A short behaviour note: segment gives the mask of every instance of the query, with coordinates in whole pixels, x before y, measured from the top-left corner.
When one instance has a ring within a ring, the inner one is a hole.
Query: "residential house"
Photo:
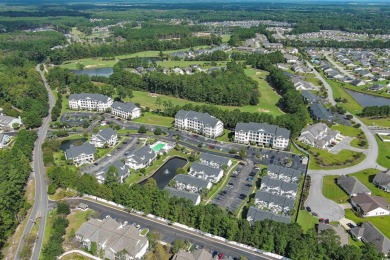
[[[295,199],[297,195],[298,185],[294,183],[290,183],[282,181],[283,180],[274,179],[268,176],[262,177],[260,189],[261,191],[265,191],[278,195],[284,196],[288,198]]]
[[[266,219],[269,219],[278,222],[287,223],[291,223],[291,217],[288,216],[275,214],[271,212],[262,210],[255,207],[251,206],[248,211],[247,216],[247,220],[252,224],[257,221],[262,221]]]
[[[269,145],[277,149],[286,149],[289,143],[290,134],[290,130],[273,125],[269,125],[266,123],[255,123],[251,122],[249,123],[237,123],[235,130],[235,136],[234,141],[238,143],[244,144],[255,143],[259,145]]]
[[[22,125],[22,121],[20,117],[20,116],[17,118],[8,116],[1,114],[0,117],[0,130],[7,131],[11,130],[12,131],[14,130],[14,126],[16,126],[17,124],[18,127]]]
[[[92,135],[90,143],[94,145],[98,148],[102,148],[106,145],[110,146],[114,146],[117,143],[118,139],[117,133],[111,128],[104,128],[106,129],[102,129],[97,133]]]
[[[157,157],[157,153],[148,146],[144,146],[142,147],[131,154],[126,158],[125,164],[128,166],[132,169],[136,170],[148,167],[156,158]]]
[[[378,196],[373,196],[369,195],[366,193],[361,193],[351,198],[351,204],[358,212],[362,214],[363,217],[380,216],[386,215],[390,215],[390,205],[387,200],[386,198]]]
[[[196,132],[211,138],[217,137],[223,134],[223,122],[215,117],[210,115],[207,113],[202,113],[191,111],[179,110],[175,116],[175,127],[180,128],[178,129],[183,129]]]
[[[141,109],[135,105],[136,104],[130,102],[126,103],[123,103],[118,101],[114,101],[111,107],[111,114],[127,119],[131,119],[132,120],[137,118],[141,116]]]
[[[255,195],[255,200],[254,202],[255,206],[262,210],[267,211],[273,212],[274,214],[287,215],[291,215],[292,211],[294,207],[294,199],[289,198],[264,191],[257,191]]]
[[[168,192],[171,197],[174,197],[183,198],[191,201],[195,204],[193,205],[198,205],[201,201],[201,197],[198,193],[194,193],[183,190],[180,190],[175,188],[169,187],[165,187],[164,190],[168,191]]]
[[[350,230],[351,234],[362,241],[366,243],[372,243],[376,247],[378,251],[383,253],[383,254],[388,256],[390,252],[390,240],[374,226],[371,222],[367,221],[362,223],[361,226],[357,226],[353,228]]]
[[[208,190],[212,187],[212,183],[206,180],[189,175],[185,174],[179,174],[174,177],[175,184],[175,188],[179,190],[185,190],[194,193],[199,193],[203,189],[208,189]]]
[[[322,123],[318,123],[316,124],[310,125],[303,129],[297,140],[301,142],[317,148],[324,149],[328,148],[331,144],[337,142],[337,139],[341,136],[339,131],[333,130],[329,128],[326,124]]]
[[[140,230],[133,225],[127,225],[127,222],[121,223],[107,216],[104,220],[95,219],[91,219],[81,225],[79,229],[77,230],[75,235],[76,239],[82,243],[84,247],[90,250],[92,243],[96,243],[98,252],[103,251],[103,258],[112,260],[117,259],[119,253],[125,253],[125,258],[120,259],[141,259],[145,254],[149,246],[149,242],[146,236],[140,234]]]
[[[189,175],[206,180],[211,181],[209,182],[216,183],[220,181],[220,180],[223,176],[223,170],[221,169],[214,168],[206,165],[195,162],[193,163],[192,163],[190,168]]]
[[[387,192],[390,192],[390,170],[386,172],[378,172],[375,176],[372,182],[375,185],[379,188]]]
[[[384,89],[385,87],[385,86],[377,84],[375,84],[371,86],[367,89],[374,92],[378,92]]]
[[[308,104],[311,104],[316,103],[321,101],[320,97],[307,90],[303,90],[302,92],[301,90],[301,94],[303,98]]]
[[[373,78],[374,76],[373,74],[366,70],[360,70],[357,72],[360,77],[365,78]]]
[[[284,54],[284,58],[286,63],[297,63],[298,61],[298,57],[288,54]]]
[[[100,94],[80,93],[82,94],[71,94],[69,97],[69,108],[71,109],[84,110],[95,110],[101,112],[103,112],[110,108],[113,102],[113,101],[110,97]]]
[[[214,259],[211,253],[204,249],[198,249],[192,252],[186,251],[183,249],[179,249],[179,250],[172,258],[172,260],[210,260]]]
[[[366,83],[365,82],[361,80],[356,79],[354,80],[349,84],[351,84],[355,86],[364,86]]]
[[[278,50],[283,49],[283,44],[279,43],[275,43],[263,42],[263,44],[264,48],[269,49],[276,49]]]
[[[94,154],[96,153],[96,149],[94,145],[90,143],[86,142],[85,143],[79,146],[75,146],[71,145],[65,152],[65,156],[66,160],[72,160],[74,165],[78,166],[84,164],[92,163],[94,160]]]
[[[291,67],[287,64],[282,63],[278,63],[276,64],[277,68],[284,70],[287,70]]]
[[[95,174],[95,176],[98,180],[99,183],[104,183],[106,179],[106,175],[110,167],[115,167],[118,173],[118,182],[123,183],[125,180],[130,174],[130,170],[129,166],[125,165],[121,160],[116,160],[102,171]]]
[[[224,165],[227,165],[225,166],[229,167],[232,165],[232,161],[230,159],[222,157],[207,153],[202,153],[200,157],[200,163],[214,168],[220,168]]]
[[[271,164],[267,166],[267,171],[268,175],[267,175],[269,178],[276,179],[286,182],[294,183],[298,183],[302,175],[302,172],[298,170],[290,168],[288,168],[276,165]]]
[[[318,233],[319,234],[327,230],[334,230],[335,234],[339,237],[341,246],[348,245],[349,243],[349,238],[348,234],[340,224],[335,225],[322,223],[320,223],[315,225],[316,229]]]
[[[173,70],[172,68],[172,72],[176,74],[184,75],[184,71],[180,68],[174,68]]]
[[[348,195],[352,197],[356,196],[361,193],[369,194],[370,195],[371,194],[371,190],[370,190],[357,179],[353,176],[349,176],[341,175],[341,176],[337,178],[337,183]]]
[[[5,134],[0,134],[0,148],[3,148],[7,146],[9,142],[9,141],[11,138],[9,135]]]
[[[326,121],[333,122],[334,118],[334,117],[322,104],[318,103],[314,103],[310,105],[310,112],[313,119],[321,121],[321,120]]]

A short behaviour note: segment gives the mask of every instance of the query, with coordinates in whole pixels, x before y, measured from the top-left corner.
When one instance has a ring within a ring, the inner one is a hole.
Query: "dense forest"
[[[350,259],[379,259],[383,257],[372,244],[364,244],[361,248],[349,245],[341,247],[335,232],[326,232],[319,234],[312,229],[305,234],[297,223],[287,224],[275,222],[268,220],[256,222],[251,226],[246,219],[238,219],[224,210],[211,204],[194,206],[191,201],[174,197],[169,197],[167,192],[158,188],[154,180],[149,179],[145,185],[137,184],[129,188],[127,184],[118,184],[114,178],[101,185],[92,175],[82,175],[73,169],[57,167],[49,170],[48,174],[51,180],[48,192],[53,192],[59,187],[76,189],[79,193],[95,195],[124,205],[128,208],[142,211],[146,214],[150,213],[167,219],[173,222],[177,222],[232,240],[286,256],[292,259],[337,259],[341,260]]]
[[[368,106],[364,107],[360,115],[360,116],[367,117],[386,117],[390,116],[390,106]]]
[[[32,152],[36,138],[36,133],[31,131],[21,130],[20,131],[17,136],[14,144],[11,149],[1,150],[0,153],[0,230],[0,249],[2,249],[6,242],[8,237],[12,234],[17,226],[24,218],[28,210],[31,206],[26,200],[24,193],[24,188],[31,171],[30,164],[32,156]]]

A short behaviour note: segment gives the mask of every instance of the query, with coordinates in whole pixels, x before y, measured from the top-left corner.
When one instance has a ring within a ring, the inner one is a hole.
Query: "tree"
[[[157,127],[154,131],[154,134],[157,135],[161,135],[162,133],[162,132],[161,128]]]
[[[68,203],[67,202],[63,202],[61,201],[57,203],[57,214],[60,215],[66,215],[70,214],[70,207]]]
[[[17,123],[13,123],[12,126],[13,129],[19,129],[20,127],[21,126]]]
[[[105,184],[110,187],[113,185],[118,183],[119,176],[118,169],[114,166],[110,166],[107,171],[105,180]]]
[[[175,254],[180,250],[178,249],[180,249],[184,248],[185,244],[185,242],[183,240],[177,239],[173,241],[171,248],[172,253]]]
[[[147,128],[145,126],[141,125],[138,130],[138,133],[143,134],[147,132]]]
[[[85,65],[82,64],[82,63],[78,63],[77,62],[76,67],[78,70],[83,70],[85,66]]]
[[[96,255],[97,253],[97,243],[95,242],[91,242],[90,249],[90,251],[92,255]]]
[[[155,102],[156,106],[157,106],[159,111],[161,110],[161,107],[162,103],[163,103],[161,98],[159,97],[158,96]]]
[[[239,154],[242,158],[246,158],[247,154],[245,148],[241,148],[239,152]]]

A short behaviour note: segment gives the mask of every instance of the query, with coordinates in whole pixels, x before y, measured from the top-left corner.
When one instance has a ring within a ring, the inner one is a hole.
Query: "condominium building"
[[[175,127],[195,132],[206,136],[207,137],[214,138],[219,136],[223,134],[223,122],[207,113],[202,113],[191,111],[179,110],[175,117]]]
[[[92,163],[94,160],[94,154],[96,153],[96,149],[95,146],[87,142],[80,146],[75,146],[71,145],[65,152],[65,156],[66,160],[72,160],[75,165],[78,166],[84,164]]]
[[[136,104],[130,102],[128,103],[124,103],[116,101],[114,101],[111,108],[111,114],[127,119],[135,119],[141,116],[141,109],[135,105]]]
[[[111,108],[113,101],[110,97],[100,94],[80,93],[82,94],[71,94],[69,97],[69,108],[71,109],[84,110],[95,110],[100,112],[104,112],[107,109]]]
[[[290,131],[284,128],[279,127],[274,125],[269,125],[265,123],[254,123],[237,123],[235,130],[235,142],[243,144],[255,143],[259,145],[269,145],[277,149],[286,149],[289,143]]]

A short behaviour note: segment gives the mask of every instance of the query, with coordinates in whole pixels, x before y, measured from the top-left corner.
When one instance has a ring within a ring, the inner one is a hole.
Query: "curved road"
[[[357,123],[361,124],[361,129],[364,133],[367,139],[368,147],[364,152],[366,158],[361,163],[347,168],[332,170],[309,170],[308,173],[311,177],[311,184],[308,198],[304,205],[308,206],[322,218],[326,218],[332,221],[337,221],[344,217],[344,210],[335,202],[324,197],[322,193],[323,177],[327,175],[344,175],[353,173],[370,168],[375,168],[380,170],[384,170],[386,169],[376,163],[378,155],[378,145],[374,135],[362,121],[353,115],[353,120]],[[333,105],[337,105],[333,97],[333,92],[331,87],[325,79],[314,68],[309,62],[307,62],[308,66],[312,69],[316,77],[322,82],[328,93],[329,102]]]
[[[31,212],[30,219],[27,223],[23,232],[22,239],[18,246],[15,259],[20,259],[18,255],[24,244],[24,238],[30,233],[33,226],[34,225],[33,220],[39,221],[38,237],[33,248],[32,259],[39,259],[39,255],[41,250],[48,209],[47,182],[43,160],[43,156],[41,147],[46,137],[51,119],[51,110],[55,103],[55,98],[45,78],[43,73],[40,69],[40,64],[38,64],[36,69],[40,74],[42,80],[48,93],[49,101],[49,113],[47,117],[43,119],[43,122],[38,131],[38,139],[36,140],[33,152],[33,169],[35,180],[35,193],[34,204]]]

